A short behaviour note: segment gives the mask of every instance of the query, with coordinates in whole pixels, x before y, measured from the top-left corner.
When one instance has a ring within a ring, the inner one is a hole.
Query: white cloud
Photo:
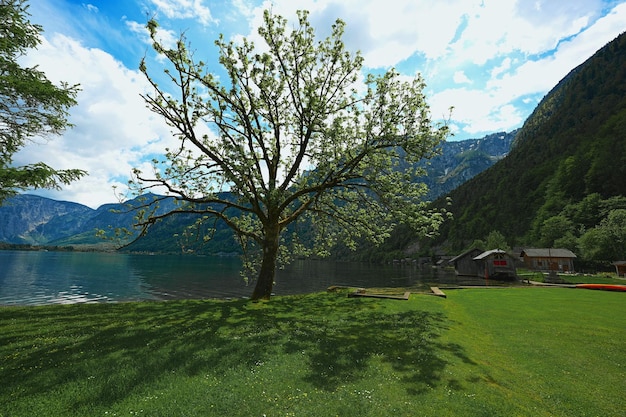
[[[217,20],[213,18],[212,14],[209,8],[205,6],[203,0],[150,0],[157,8],[161,12],[168,18],[173,19],[197,19],[202,24],[206,26],[212,23],[217,23]]]
[[[597,20],[587,28],[581,31],[582,21],[568,23],[566,18],[575,16],[565,10],[558,9],[564,16],[556,16],[552,19],[527,13],[519,17],[512,16],[508,19],[505,10],[516,11],[502,2],[499,7],[503,17],[512,27],[508,28],[488,25],[489,17],[497,8],[479,15],[483,25],[489,29],[481,38],[477,22],[470,22],[460,41],[454,45],[455,53],[447,65],[461,65],[465,62],[482,65],[484,69],[491,68],[485,62],[498,57],[500,63],[490,69],[482,89],[447,89],[436,92],[431,100],[434,115],[451,105],[455,106],[453,118],[466,134],[482,133],[497,130],[509,130],[519,126],[532,109],[533,101],[527,98],[545,94],[573,69],[582,63],[600,48],[624,30],[623,23],[626,19],[626,4],[618,5],[606,16]],[[537,31],[527,37],[521,29],[527,23],[538,24]],[[535,3],[542,7],[556,7],[553,3]],[[518,107],[514,102],[524,103],[525,108]],[[550,28],[553,23],[558,31]],[[462,39],[466,40],[461,49]],[[438,65],[446,65],[445,60]],[[519,5],[529,4],[520,1]],[[586,12],[590,17],[593,12]]]
[[[119,179],[128,179],[133,166],[138,165],[147,154],[154,153],[163,154],[166,147],[175,144],[169,129],[163,122],[147,109],[139,94],[149,91],[149,86],[141,73],[126,68],[109,54],[97,49],[87,49],[76,41],[61,35],[54,35],[26,57],[25,65],[37,63],[51,81],[57,83],[62,80],[72,84],[80,83],[82,90],[77,97],[78,105],[72,108],[70,120],[76,127],[44,144],[34,144],[26,147],[16,155],[15,162],[20,165],[39,161],[43,161],[58,169],[80,168],[89,171],[89,176],[63,189],[64,198],[94,207],[114,199],[112,185],[121,185]],[[39,194],[55,195],[55,192],[39,192]]]
[[[265,2],[254,11],[255,17],[251,25],[250,37],[255,37],[256,27],[261,23],[262,9],[269,8],[276,13],[294,20],[296,10],[309,9],[311,22],[321,36],[327,36],[333,22],[339,18],[347,23],[344,40],[349,50],[360,50],[365,58],[365,65],[374,68],[392,66],[418,52],[430,58],[436,58],[446,53],[447,45],[452,39],[461,19],[463,0],[449,0],[437,2],[426,0],[394,0],[393,5],[383,1],[343,0],[330,0],[324,1],[304,0],[296,2],[287,0],[279,1]]]
[[[84,7],[86,7],[87,10],[91,12],[99,12],[99,11],[98,7],[92,4],[85,4]]]
[[[584,8],[580,6],[581,1],[563,2],[519,1],[511,0],[489,0],[473,6],[467,13],[467,26],[457,41],[451,45],[451,50],[456,59],[482,65],[489,60],[507,53],[517,51],[527,55],[539,54],[554,49],[562,39],[576,34],[583,30],[602,8],[601,2],[594,0],[586,3]]]
[[[322,0],[318,1],[306,0],[295,2],[288,0],[264,2],[257,10],[251,32],[260,24],[259,14],[261,10],[270,6],[274,13],[293,18],[296,9],[308,9],[311,13],[311,20],[318,31],[324,35],[334,20],[340,18],[347,22],[345,41],[350,50],[361,50],[369,67],[390,67],[417,54],[428,60],[450,59],[456,62],[472,62],[480,65],[500,55],[518,50],[524,54],[536,54],[555,48],[561,39],[580,33],[601,10],[603,6],[601,0],[574,0],[567,2],[524,0],[449,0],[434,2],[427,0],[394,0],[393,6],[386,2],[374,0]]]
[[[584,62],[606,43],[612,40],[623,27],[623,23],[626,19],[626,3],[616,7],[612,13],[596,22],[596,24],[572,39],[561,42],[554,53],[543,58],[528,60],[513,68],[509,67],[509,72],[499,79],[492,78],[487,84],[488,91],[497,91],[500,102],[505,103],[529,94],[546,93],[552,88],[573,69]]]
[[[466,132],[473,134],[488,132],[509,131],[512,126],[520,125],[523,122],[524,118],[519,109],[510,104],[508,104],[501,106],[496,106],[488,116],[481,119],[473,120],[465,129]]]
[[[496,89],[485,90],[481,89],[470,89],[464,88],[451,88],[432,95],[428,100],[431,107],[432,114],[436,118],[446,114],[448,108],[453,105],[452,121],[459,129],[458,133],[463,132],[473,135],[481,133],[509,130],[520,125],[524,120],[524,113],[509,102],[513,100],[504,98],[507,92]]]
[[[512,102],[530,95],[545,93],[572,69],[581,63],[601,46],[597,39],[612,40],[623,28],[623,23],[626,19],[625,4],[618,5],[609,16],[598,19],[605,4],[599,0],[573,0],[567,3],[542,0],[449,0],[437,2],[422,0],[396,0],[391,8],[387,2],[369,0],[304,0],[300,2],[274,0],[270,3],[272,11],[292,19],[297,9],[309,9],[311,22],[321,36],[326,36],[333,21],[338,17],[348,22],[344,39],[348,50],[361,50],[369,67],[391,67],[410,59],[421,63],[421,68],[412,68],[423,72],[429,85],[443,85],[451,79],[457,84],[473,84],[477,90],[437,90],[431,102],[438,105],[432,109],[435,116],[452,105],[456,107],[453,117],[460,117],[468,126],[466,132],[478,131],[471,126],[495,125],[510,129],[522,123],[525,110],[512,111]],[[270,4],[266,1],[255,13],[251,29],[252,37],[261,21],[261,10]]]
[[[172,30],[165,29],[159,26],[156,33],[156,38],[165,48],[175,48],[180,37]],[[127,21],[126,24],[130,31],[138,35],[139,39],[147,45],[151,45],[152,43],[149,32],[145,25],[134,21]]]
[[[501,65],[497,67],[494,67],[491,71],[491,77],[494,78],[498,77],[501,74],[506,72],[511,68],[512,64],[512,59],[509,57],[503,59]]]
[[[467,77],[464,71],[456,71],[453,76],[453,79],[455,83],[460,84],[471,84],[471,80]]]
[[[244,16],[249,17],[253,15],[254,13],[254,7],[247,2],[246,0],[232,0],[232,5],[236,10],[239,13]]]

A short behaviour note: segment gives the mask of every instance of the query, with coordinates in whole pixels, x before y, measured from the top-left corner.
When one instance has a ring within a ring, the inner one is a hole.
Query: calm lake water
[[[39,251],[0,251],[0,305],[32,305],[92,302],[113,302],[137,300],[151,300],[250,297],[253,285],[247,285],[239,274],[240,263],[239,258],[163,255],[133,255],[113,253],[51,252]],[[411,265],[377,265],[358,263],[301,260],[278,272],[274,289],[276,295],[300,294],[321,291],[333,285],[360,287],[393,287],[419,285],[426,286],[431,283],[460,284],[453,272],[429,268],[421,269]]]

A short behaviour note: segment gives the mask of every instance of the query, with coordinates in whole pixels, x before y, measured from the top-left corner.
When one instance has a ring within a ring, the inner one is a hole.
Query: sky
[[[36,140],[15,155],[14,162],[20,165],[42,161],[58,169],[79,168],[88,171],[90,175],[60,190],[36,190],[29,192],[54,199],[77,202],[94,208],[117,200],[116,194],[124,195],[133,167],[149,169],[149,159],[164,154],[166,148],[175,146],[176,140],[162,120],[147,109],[141,95],[152,91],[138,68],[141,58],[146,58],[149,72],[157,77],[163,71],[163,60],[152,51],[145,25],[151,17],[160,23],[159,38],[166,44],[174,42],[184,33],[198,59],[203,59],[217,75],[220,71],[214,41],[222,33],[226,39],[239,40],[244,37],[260,42],[257,32],[265,8],[294,22],[297,9],[310,10],[309,19],[320,37],[328,35],[333,22],[340,17],[346,24],[344,41],[348,50],[361,52],[364,58],[364,72],[379,72],[394,68],[409,78],[420,72],[427,84],[425,91],[433,120],[448,120],[453,135],[447,140],[462,140],[519,128],[541,99],[566,75],[626,29],[626,0],[243,0],[30,0],[31,21],[43,25],[42,44],[21,59],[23,65],[38,65],[52,81],[79,84],[78,105],[71,108],[69,120],[75,126],[59,137]]]

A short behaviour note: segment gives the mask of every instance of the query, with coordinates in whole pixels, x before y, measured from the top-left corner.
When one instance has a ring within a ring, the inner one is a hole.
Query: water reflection
[[[145,289],[139,277],[129,270],[126,258],[115,254],[95,253],[43,252],[0,251],[0,304],[38,305],[43,304],[89,302],[148,299],[153,298]]]
[[[239,258],[145,255],[134,255],[110,253],[34,252],[0,251],[0,305],[31,305],[61,303],[100,302],[197,298],[229,298],[248,297],[253,292],[253,283],[247,284],[239,274],[241,264]],[[463,284],[452,272],[428,268],[422,269],[412,265],[376,265],[340,262],[298,260],[283,270],[278,271],[274,291],[277,296],[321,291],[333,285],[356,287],[426,287],[434,283]]]
[[[161,299],[206,298],[247,297],[251,292],[251,288],[247,287],[245,281],[239,274],[241,263],[238,258],[229,257],[176,256],[148,255],[127,255],[129,267],[133,274],[140,277],[152,295]]]

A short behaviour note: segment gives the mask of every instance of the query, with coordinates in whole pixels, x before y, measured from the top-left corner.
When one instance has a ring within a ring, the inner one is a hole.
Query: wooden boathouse
[[[559,248],[529,248],[521,250],[520,257],[528,269],[540,271],[547,271],[570,272],[574,271],[574,264],[573,262],[576,256],[573,252],[567,249]]]
[[[488,279],[503,279],[508,280],[517,278],[515,263],[516,259],[506,251],[499,249],[484,251],[478,248],[474,248],[463,253],[450,260],[450,263],[454,265],[456,274],[463,276],[475,276]]]
[[[454,266],[456,275],[465,276],[475,276],[480,275],[479,264],[473,259],[477,256],[484,252],[484,250],[477,248],[473,248],[451,259],[448,263]]]
[[[499,249],[494,249],[482,253],[473,259],[479,264],[479,270],[482,270],[482,276],[486,279],[513,280],[517,278],[515,263],[515,258],[506,251]]]

